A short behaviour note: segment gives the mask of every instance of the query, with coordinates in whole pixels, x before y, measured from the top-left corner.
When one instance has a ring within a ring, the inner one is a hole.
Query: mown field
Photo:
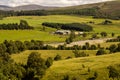
[[[0,42],[4,41],[5,39],[8,40],[23,40],[21,41],[34,39],[41,40],[47,42],[60,42],[65,41],[65,40],[67,36],[60,36],[51,34],[51,32],[55,31],[55,29],[50,28],[46,28],[46,31],[42,31],[42,25],[40,25],[44,22],[48,22],[65,23],[86,23],[90,21],[94,21],[96,23],[94,24],[90,24],[88,25],[92,25],[94,29],[93,34],[94,32],[97,33],[102,32],[104,31],[108,33],[112,33],[113,32],[117,34],[115,35],[119,35],[120,33],[120,21],[118,20],[112,20],[113,24],[109,25],[100,25],[100,23],[101,23],[106,19],[93,19],[93,18],[89,16],[90,17],[80,16],[76,16],[60,15],[51,15],[47,16],[19,16],[19,17],[17,16],[4,18],[3,20],[0,20],[0,24],[7,23],[19,23],[20,20],[26,20],[29,24],[30,25],[36,28],[34,29],[36,30],[28,31],[30,30],[26,31],[21,31],[23,30],[18,31],[12,30],[14,31],[11,31],[7,30],[9,31],[0,30]],[[77,41],[79,39],[78,37]]]

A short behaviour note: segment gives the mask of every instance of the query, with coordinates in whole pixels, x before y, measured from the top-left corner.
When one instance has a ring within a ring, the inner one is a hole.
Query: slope
[[[76,58],[67,60],[63,60],[54,62],[53,67],[52,65],[48,71],[47,71],[46,75],[45,75],[43,80],[59,80],[64,79],[62,78],[66,75],[68,75],[71,77],[69,78],[76,77],[77,79],[78,80],[86,80],[86,78],[91,77],[92,77],[95,71],[99,72],[98,73],[98,77],[97,80],[109,80],[108,76],[108,72],[107,67],[110,65],[116,64],[120,64],[120,59],[119,55],[120,57],[120,53],[115,53],[117,54],[113,54],[100,56],[87,57],[81,58]],[[88,72],[88,67],[90,70],[90,72]],[[84,69],[83,67],[84,64]]]

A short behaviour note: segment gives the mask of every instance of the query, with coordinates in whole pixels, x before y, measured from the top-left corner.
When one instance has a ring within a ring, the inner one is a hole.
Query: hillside
[[[3,5],[0,5],[0,10],[10,10],[11,8],[11,7]]]
[[[58,7],[52,7],[46,6],[42,6],[34,4],[29,4],[31,5],[25,5],[13,7],[6,6],[4,5],[0,5],[0,10],[9,11],[10,10],[19,11],[24,10],[22,11],[33,10],[50,10]]]
[[[29,5],[25,5],[14,7],[10,7],[2,6],[0,9],[3,10],[15,10],[13,11],[7,12],[1,11],[0,13],[3,15],[7,16],[11,15],[16,16],[22,16],[33,15],[31,16],[36,15],[34,16],[39,15],[39,16],[46,15],[52,15],[56,14],[60,15],[58,14],[63,15],[77,15],[82,16],[80,15],[89,16],[94,16],[94,18],[106,18],[119,20],[120,18],[120,1],[116,0],[118,1],[110,1],[98,3],[90,4],[81,5],[77,6],[65,7],[56,7],[42,6],[33,4]],[[15,12],[16,11],[17,11],[19,12]],[[18,11],[22,11],[20,12]]]
[[[28,5],[24,5],[15,7],[13,7],[12,10],[18,11],[25,10],[23,11],[28,10],[50,10],[58,7],[55,7],[43,6],[32,4]]]
[[[120,61],[119,55],[120,57],[120,53],[115,53],[117,54],[113,54],[100,56],[87,57],[83,58],[76,58],[67,60],[63,60],[54,62],[54,63],[47,72],[46,75],[45,75],[43,80],[62,80],[65,75],[70,75],[70,78],[76,77],[77,79],[78,80],[86,80],[86,78],[91,77],[92,77],[95,71],[99,72],[98,73],[98,78],[95,80],[109,80],[108,76],[108,72],[107,67],[110,65],[116,64],[120,64],[119,59]],[[89,74],[87,71],[89,67],[91,71],[90,72]],[[82,65],[86,66],[84,67],[86,68],[82,68]]]
[[[99,18],[108,18],[119,19],[120,17],[120,1],[116,0],[118,1],[110,1],[98,3],[90,4],[76,6],[66,7],[60,8],[53,11],[53,13],[59,14],[57,13],[62,14],[67,14],[82,15],[86,15],[93,16]]]

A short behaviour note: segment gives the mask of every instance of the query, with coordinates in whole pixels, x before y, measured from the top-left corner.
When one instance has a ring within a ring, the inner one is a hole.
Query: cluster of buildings
[[[71,31],[69,30],[58,30],[54,32],[54,34],[63,35],[67,35],[71,34]],[[80,35],[84,34],[84,32],[75,32],[76,35]]]

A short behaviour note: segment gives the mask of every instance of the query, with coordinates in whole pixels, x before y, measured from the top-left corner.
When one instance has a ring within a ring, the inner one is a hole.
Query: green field
[[[50,57],[54,58],[58,53],[62,58],[62,60],[58,61],[54,61],[53,65],[48,69],[42,80],[62,80],[63,78],[63,76],[68,75],[71,77],[69,78],[75,77],[79,80],[86,80],[86,78],[91,77],[92,77],[95,71],[99,72],[98,73],[98,77],[97,80],[109,80],[108,77],[108,69],[107,71],[106,67],[112,64],[118,64],[120,60],[119,55],[120,57],[120,53],[113,54],[100,56],[95,56],[95,55],[97,51],[95,50],[89,50],[83,51],[91,56],[87,57],[75,58],[74,54],[72,50],[28,50],[17,54],[12,54],[11,56],[13,60],[17,63],[26,64],[27,60],[27,58],[31,52],[39,52],[40,55],[41,53],[41,57],[45,59],[49,57]],[[19,40],[23,41],[28,40],[40,40],[46,42],[63,42],[69,36],[55,35],[51,34],[52,32],[56,30],[57,29],[50,28],[46,28],[46,30],[44,31],[42,31],[42,25],[40,25],[44,22],[48,22],[65,23],[85,23],[90,25],[93,26],[94,31],[90,33],[93,33],[99,33],[104,31],[108,33],[108,37],[111,37],[111,33],[115,33],[116,36],[120,35],[120,21],[118,20],[111,20],[113,23],[110,25],[103,25],[99,24],[101,23],[106,19],[94,19],[90,16],[84,17],[86,16],[77,16],[59,15],[51,15],[47,16],[17,16],[4,18],[3,20],[0,20],[0,24],[7,23],[19,23],[20,20],[26,20],[29,24],[35,28],[35,30],[1,30],[0,33],[0,42],[2,42],[5,40]],[[116,44],[119,42],[113,42],[109,43],[103,43],[102,42],[101,47],[108,47],[112,44]],[[79,36],[75,39],[77,40],[84,39],[84,38]],[[94,24],[87,23],[90,21],[94,21],[96,23]],[[89,67],[91,71],[90,73],[87,72]],[[65,59],[68,57],[72,57],[72,59]],[[91,34],[86,37],[89,38],[91,37]],[[85,68],[82,68],[82,65],[85,65]],[[106,52],[109,53],[109,52],[110,51]],[[81,49],[80,51],[82,51]],[[99,35],[100,37],[100,34]]]
[[[30,25],[36,28],[34,29],[36,30],[26,31],[28,30],[22,31],[23,30],[18,31],[12,30],[14,31],[8,31],[10,30],[6,31],[2,30],[0,32],[0,42],[4,41],[5,39],[8,40],[23,40],[21,41],[34,39],[37,40],[41,40],[47,42],[58,42],[65,41],[66,37],[67,36],[60,36],[51,34],[51,32],[55,31],[55,29],[50,28],[46,28],[46,32],[42,31],[42,25],[40,25],[44,22],[50,22],[65,23],[86,23],[90,21],[94,21],[96,23],[94,24],[89,24],[93,26],[94,30],[93,32],[100,32],[104,31],[108,33],[112,33],[113,32],[117,34],[115,35],[119,35],[120,33],[120,21],[118,20],[112,20],[113,24],[109,25],[98,25],[106,19],[93,19],[93,18],[89,16],[90,17],[80,16],[76,16],[60,15],[50,15],[48,16],[19,16],[19,17],[17,16],[4,18],[3,20],[0,20],[0,24],[7,23],[19,23],[20,20],[26,20],[29,24]]]
[[[5,40],[16,40],[25,41],[26,40],[27,41],[35,39],[33,40],[39,40],[47,42],[60,42],[65,40],[66,38],[66,36],[53,35],[48,32],[44,32],[35,30],[20,30],[16,31],[16,30],[11,31],[7,30],[4,30],[0,31],[0,42],[3,42]]]
[[[11,55],[12,59],[15,60],[16,63],[19,63],[26,64],[27,58],[30,53],[36,51],[34,52],[38,52],[40,53],[42,58],[46,59],[47,57],[51,57],[53,58],[58,54],[62,56],[62,60],[58,61],[54,61],[54,64],[47,70],[46,74],[43,79],[44,80],[62,80],[62,79],[65,75],[69,75],[71,77],[69,78],[75,77],[79,80],[86,80],[86,78],[91,77],[92,77],[95,71],[99,72],[98,73],[98,77],[97,80],[109,80],[108,77],[108,73],[107,66],[115,64],[119,64],[120,58],[119,59],[120,53],[111,54],[107,55],[99,56],[95,56],[96,51],[91,51],[93,50],[89,51],[90,50],[84,51],[88,54],[90,54],[90,56],[88,57],[74,58],[74,55],[72,51],[70,50],[39,50],[37,51],[33,50],[31,51],[25,51],[19,54],[15,54]],[[91,71],[89,74],[87,71],[89,67]],[[69,56],[73,58],[71,59],[64,59],[67,58]],[[84,67],[86,68],[82,68],[82,65],[86,66]]]
[[[17,63],[19,63],[26,64],[27,60],[27,58],[31,52],[36,52],[40,53],[42,58],[46,59],[46,58],[50,57],[54,58],[57,54],[61,56],[63,60],[67,58],[68,57],[70,57],[74,58],[74,54],[72,50],[29,50],[25,51],[19,54],[14,54],[11,56],[13,60]],[[87,51],[83,51],[86,53],[90,55],[90,56],[94,56],[96,53],[96,51],[85,50]]]
[[[120,53],[116,53],[116,54],[105,55],[101,56],[97,56],[82,58],[77,58],[66,60],[58,61],[54,62],[54,64],[48,69],[46,74],[43,79],[44,80],[62,80],[65,75],[69,75],[70,77],[71,78],[76,77],[77,79],[78,80],[86,80],[86,78],[93,77],[94,72],[97,71],[98,75],[98,78],[95,80],[111,80],[108,77],[108,72],[107,67],[110,65],[116,64],[120,64],[119,60],[120,61],[119,55],[120,57]],[[90,68],[90,73],[88,73],[88,68]],[[83,64],[85,67],[84,69],[82,66]]]

